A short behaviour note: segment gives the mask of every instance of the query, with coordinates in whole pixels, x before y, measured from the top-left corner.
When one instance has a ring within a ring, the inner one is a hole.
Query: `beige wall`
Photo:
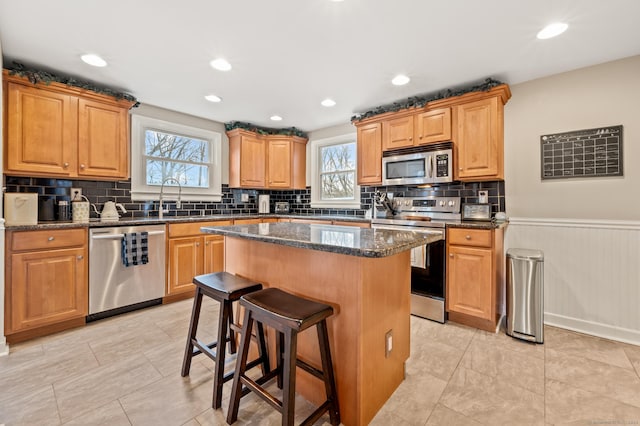
[[[640,220],[640,94],[640,55],[629,58],[535,80],[511,86],[512,97],[505,109],[505,177],[507,213],[510,217],[627,220]],[[540,136],[545,134],[623,124],[624,177],[540,181]]]

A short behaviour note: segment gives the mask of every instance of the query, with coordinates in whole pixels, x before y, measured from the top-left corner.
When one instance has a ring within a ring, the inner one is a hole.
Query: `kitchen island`
[[[347,426],[368,424],[390,396],[404,379],[404,365],[410,354],[410,249],[437,240],[439,235],[406,231],[381,230],[346,226],[285,223],[265,223],[252,225],[203,227],[201,232],[225,235],[225,270],[262,283],[266,287],[277,287],[286,291],[333,306],[335,314],[328,319],[329,334],[336,378],[342,423]],[[309,400],[317,404],[324,400],[324,388],[322,383],[298,368],[296,391]],[[298,356],[320,367],[316,334],[312,330],[299,334]]]

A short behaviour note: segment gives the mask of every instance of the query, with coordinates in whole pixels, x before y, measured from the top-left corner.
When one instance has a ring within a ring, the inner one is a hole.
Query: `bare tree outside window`
[[[354,141],[349,143],[324,146],[320,148],[320,159],[321,163],[320,172],[321,196],[321,200],[343,200],[354,199],[355,178],[356,156],[356,146]]]
[[[207,188],[209,184],[210,141],[151,130],[145,130],[145,151],[146,181],[147,185],[161,185],[166,178],[172,177],[178,180],[183,187]]]

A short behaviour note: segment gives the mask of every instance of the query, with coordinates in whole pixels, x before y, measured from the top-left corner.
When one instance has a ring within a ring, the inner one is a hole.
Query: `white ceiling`
[[[96,82],[131,93],[142,102],[222,122],[238,120],[271,127],[296,127],[308,131],[348,122],[353,114],[412,96],[478,82],[490,76],[511,84],[629,56],[640,54],[640,0],[348,0],[337,2],[326,0],[133,0],[0,1],[0,41],[6,66],[13,60]],[[568,22],[569,31],[554,39],[536,40],[535,33],[553,20]],[[104,68],[93,68],[80,61],[79,55],[90,52],[101,55],[110,64]],[[209,61],[224,56],[234,68],[226,74],[210,68]],[[412,77],[410,84],[400,87],[390,85],[391,78],[400,72]],[[319,102],[328,97],[338,102],[334,108],[323,108]],[[214,93],[224,100],[217,104],[206,101],[203,96]],[[285,118],[280,123],[268,120],[274,113]]]

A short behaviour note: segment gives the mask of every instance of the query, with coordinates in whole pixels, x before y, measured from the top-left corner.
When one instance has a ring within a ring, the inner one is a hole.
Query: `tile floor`
[[[406,366],[406,379],[374,419],[373,425],[487,425],[560,424],[640,424],[640,347],[618,343],[550,327],[545,327],[545,345],[537,345],[518,341],[503,334],[491,334],[451,323],[443,325],[412,317],[411,357]],[[211,410],[213,362],[202,356],[194,358],[190,376],[182,379],[180,370],[191,305],[189,300],[99,321],[85,327],[11,346],[10,356],[0,358],[0,425],[224,425],[230,385],[226,385],[222,410]],[[273,409],[252,394],[242,399],[238,425],[278,425],[281,418]],[[212,324],[207,330],[215,330],[217,306],[208,300],[201,319]],[[314,408],[301,398],[297,404],[300,420]],[[212,338],[201,332],[202,339]]]

